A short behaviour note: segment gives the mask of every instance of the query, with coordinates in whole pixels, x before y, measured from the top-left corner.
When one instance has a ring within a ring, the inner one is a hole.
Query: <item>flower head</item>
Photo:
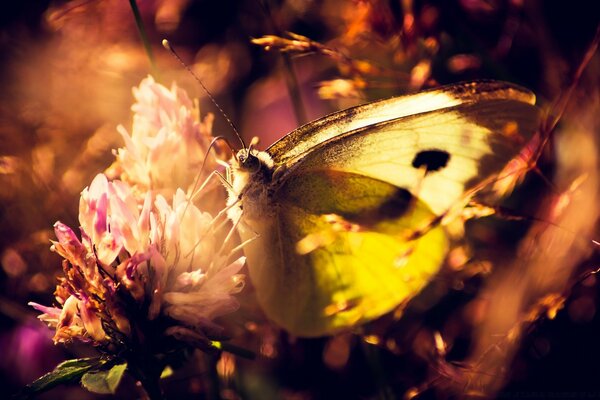
[[[64,274],[55,292],[57,307],[48,307],[33,303],[29,304],[43,313],[38,317],[56,330],[54,342],[65,342],[75,339],[91,342],[97,345],[119,345],[139,336],[135,330],[154,322],[164,328],[163,334],[175,334],[183,329],[192,331],[199,335],[216,332],[215,318],[235,310],[239,306],[233,295],[243,288],[243,277],[237,274],[244,264],[243,256],[230,263],[231,254],[218,238],[218,225],[209,213],[203,212],[187,200],[182,190],[177,190],[171,204],[161,195],[147,193],[142,204],[137,203],[131,187],[122,181],[108,181],[105,175],[99,174],[81,194],[79,217],[81,228],[81,239],[67,226],[59,221],[55,225],[56,240],[52,248],[65,259],[63,263]]]

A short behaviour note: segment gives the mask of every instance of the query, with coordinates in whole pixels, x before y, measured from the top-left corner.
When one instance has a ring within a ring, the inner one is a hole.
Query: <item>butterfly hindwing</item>
[[[416,226],[424,226],[435,216],[422,202],[389,183],[355,174],[328,170],[319,170],[294,177],[282,190],[275,216],[252,225],[253,232],[244,232],[250,236],[258,233],[259,239],[247,245],[246,253],[252,262],[250,270],[251,278],[257,285],[257,295],[269,317],[292,333],[302,336],[316,336],[328,334],[378,317],[419,292],[441,265],[447,248],[447,241],[442,228],[435,227],[416,240],[406,240]]]

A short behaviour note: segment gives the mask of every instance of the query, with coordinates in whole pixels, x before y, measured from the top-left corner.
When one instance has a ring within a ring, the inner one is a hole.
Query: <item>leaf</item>
[[[76,382],[89,370],[102,365],[107,361],[98,357],[86,358],[67,360],[60,364],[52,371],[42,376],[24,388],[20,394],[15,398],[28,398],[32,396],[49,390],[61,384],[66,384]]]
[[[114,394],[127,367],[127,363],[116,364],[109,369],[101,371],[88,372],[83,375],[81,379],[81,383],[85,389],[93,393],[106,394]]]

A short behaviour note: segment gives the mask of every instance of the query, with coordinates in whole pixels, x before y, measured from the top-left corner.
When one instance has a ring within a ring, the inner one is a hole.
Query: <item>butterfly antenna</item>
[[[167,39],[163,39],[162,42],[163,47],[169,51],[181,64],[194,78],[200,85],[209,98],[219,111],[228,123],[239,140],[245,150],[246,146],[245,143],[234,123],[230,119],[224,111],[219,105],[214,98],[210,92],[203,83],[200,79],[186,63],[182,59],[178,54],[172,47]]]

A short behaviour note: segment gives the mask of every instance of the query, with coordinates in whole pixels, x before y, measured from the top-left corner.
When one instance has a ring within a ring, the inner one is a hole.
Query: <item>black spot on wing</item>
[[[417,153],[412,162],[412,166],[417,169],[425,167],[426,172],[438,171],[446,167],[450,158],[450,154],[448,152],[441,150],[434,149],[430,150],[427,150]]]

